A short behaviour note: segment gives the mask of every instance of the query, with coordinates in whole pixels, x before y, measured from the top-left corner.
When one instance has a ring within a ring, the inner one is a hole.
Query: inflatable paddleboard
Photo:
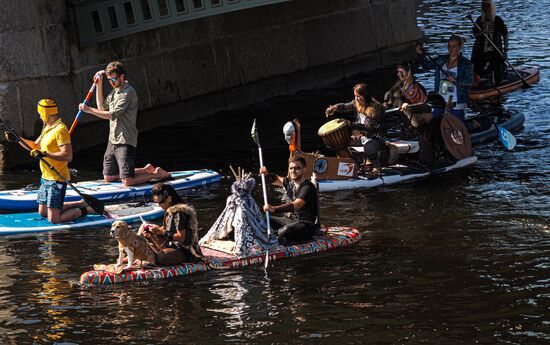
[[[216,269],[233,269],[253,265],[263,264],[266,256],[264,251],[253,255],[241,258],[203,247],[203,253],[207,259],[207,263],[187,263],[171,266],[162,266],[142,269],[136,267],[126,270],[113,264],[106,265],[104,264],[94,265],[94,270],[83,273],[80,278],[80,282],[85,285],[106,285],[130,282],[149,281],[169,279],[181,276],[187,276],[193,273]],[[320,230],[325,234],[316,237],[311,241],[303,243],[283,246],[281,245],[269,251],[269,260],[273,261],[311,254],[325,252],[338,248],[348,246],[360,240],[363,236],[357,229],[349,227],[324,227]],[[112,244],[116,247],[116,240]]]
[[[486,82],[482,82],[477,86],[472,87],[470,93],[470,99],[475,100],[482,100],[491,97],[500,95],[511,92],[520,88],[523,86],[523,82],[512,69],[507,69],[507,70],[501,84],[495,85],[488,81]],[[523,65],[515,68],[523,78],[527,84],[532,85],[540,80],[540,73],[538,67]]]
[[[514,132],[520,129],[523,125],[525,121],[525,118],[523,114],[517,114],[503,113],[501,114],[491,115],[475,118],[481,127],[469,130],[470,138],[472,145],[474,145],[492,141],[498,138],[499,134],[499,127],[504,128],[510,132]],[[467,119],[466,123],[474,121],[471,119]]]
[[[151,220],[159,218],[164,215],[163,209],[151,203],[141,204],[127,204],[109,205],[104,208],[111,214],[112,218],[108,218],[102,215],[89,215],[83,218],[79,218],[69,223],[57,224],[50,223],[47,219],[40,216],[38,212],[26,213],[0,214],[0,236],[5,235],[26,234],[40,232],[46,232],[84,228],[108,226],[116,220],[123,220],[129,223],[140,222],[142,217],[145,220]]]
[[[151,194],[151,190],[156,181],[129,187],[125,186],[122,182],[106,182],[101,180],[74,183],[74,185],[80,192],[94,197],[105,202],[112,202],[121,200],[147,196]],[[173,179],[164,181],[164,183],[171,185],[177,190],[203,186],[217,182],[221,179],[220,175],[213,171],[204,169],[202,170],[197,170],[179,171],[171,172]],[[23,189],[4,191],[0,191],[0,210],[30,210],[37,209],[38,206],[36,202],[38,187],[32,189]],[[79,195],[68,186],[65,201],[76,201],[81,199]]]
[[[444,173],[453,170],[466,167],[474,164],[477,160],[477,156],[471,156],[447,165],[430,169],[426,169],[415,165],[398,164],[382,168],[382,174],[369,174],[352,179],[338,180],[318,180],[319,192],[328,192],[342,190],[347,190],[361,188],[370,188],[401,183],[428,177],[432,175]]]

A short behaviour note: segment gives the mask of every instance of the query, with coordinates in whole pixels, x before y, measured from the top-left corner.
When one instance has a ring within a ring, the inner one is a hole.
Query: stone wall
[[[413,42],[421,36],[416,24],[414,0],[298,0],[189,21],[135,34],[86,47],[79,47],[70,8],[61,0],[40,0],[32,1],[6,0],[0,19],[0,54],[4,57],[0,62],[0,116],[18,130],[30,137],[38,135],[40,127],[36,113],[36,101],[49,96],[57,101],[66,123],[70,126],[77,109],[91,84],[93,73],[113,60],[123,60],[128,70],[127,78],[140,95],[140,130],[205,116],[221,110],[245,106],[277,95],[293,93],[299,90],[326,85],[351,75],[400,61],[411,55]],[[104,142],[107,136],[105,123],[85,115],[73,139],[76,150]],[[1,167],[6,168],[21,162],[21,149],[15,149],[1,150]],[[103,130],[105,135],[96,135]]]

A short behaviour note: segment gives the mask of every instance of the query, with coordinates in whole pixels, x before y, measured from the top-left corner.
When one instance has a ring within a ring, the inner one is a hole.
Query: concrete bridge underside
[[[241,107],[283,94],[291,94],[299,90],[326,85],[351,75],[385,66],[411,57],[412,47],[420,35],[415,16],[416,1],[404,0],[295,0],[212,16],[174,24],[129,35],[86,46],[79,46],[73,7],[64,0],[32,1],[6,0],[0,15],[0,117],[27,137],[37,137],[41,127],[36,111],[36,104],[39,99],[49,97],[57,101],[66,124],[72,123],[77,107],[89,89],[93,73],[110,61],[122,60],[128,69],[127,78],[136,89],[140,98],[139,126],[141,130],[203,117],[219,111]],[[75,151],[105,142],[107,138],[107,123],[85,115],[73,139]],[[7,169],[29,160],[16,145],[3,143],[0,153],[0,168]]]

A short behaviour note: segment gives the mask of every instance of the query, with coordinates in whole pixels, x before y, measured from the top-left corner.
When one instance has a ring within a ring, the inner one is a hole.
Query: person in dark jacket
[[[474,67],[474,71],[476,75],[476,79],[483,76],[485,68],[488,62],[488,72],[492,75],[491,78],[494,83],[498,84],[502,81],[505,71],[505,58],[508,48],[508,30],[502,18],[496,15],[496,7],[492,0],[483,0],[481,4],[482,13],[476,20],[476,24],[473,28],[473,33],[476,38],[472,51],[472,60]],[[486,35],[504,55],[503,57],[485,37]]]

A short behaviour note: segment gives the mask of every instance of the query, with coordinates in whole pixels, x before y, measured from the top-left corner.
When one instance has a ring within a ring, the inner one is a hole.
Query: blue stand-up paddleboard
[[[139,222],[142,220],[152,220],[162,217],[164,213],[163,209],[151,203],[141,204],[129,204],[110,205],[105,207],[106,211],[110,214],[112,218],[108,218],[105,216],[92,214],[83,218],[79,218],[71,222],[60,224],[51,224],[47,219],[40,216],[37,212],[26,213],[0,214],[0,236],[5,235],[9,235],[24,234],[40,232],[46,232],[84,228],[107,226],[117,220],[123,220],[129,223]]]
[[[147,183],[129,187],[125,186],[120,182],[113,182],[109,183],[101,180],[74,183],[74,186],[81,192],[94,197],[105,202],[112,202],[120,200],[142,197],[150,195],[154,181]],[[173,179],[163,182],[172,186],[177,190],[192,188],[211,184],[220,181],[220,175],[214,171],[208,170],[191,170],[187,171],[182,171],[170,172]],[[0,210],[10,210],[14,211],[29,210],[35,210],[38,206],[36,202],[38,190],[20,189],[0,192]],[[76,201],[81,199],[79,195],[68,186],[65,201]]]

